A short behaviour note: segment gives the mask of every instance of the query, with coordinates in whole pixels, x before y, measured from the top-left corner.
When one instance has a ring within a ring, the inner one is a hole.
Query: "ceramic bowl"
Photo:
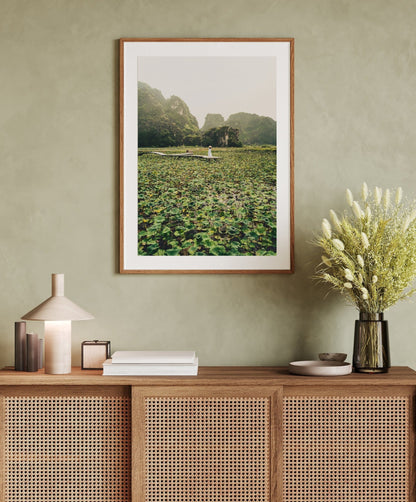
[[[344,362],[347,356],[347,354],[343,353],[320,353],[318,358],[322,361],[335,361]]]
[[[352,372],[352,367],[350,363],[348,363],[337,361],[296,361],[289,364],[289,372],[296,375],[313,376],[336,376],[347,375]]]

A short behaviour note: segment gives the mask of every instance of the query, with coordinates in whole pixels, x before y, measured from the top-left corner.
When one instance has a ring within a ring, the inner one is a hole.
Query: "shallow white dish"
[[[289,372],[293,374],[308,376],[340,376],[350,374],[352,371],[352,364],[345,362],[312,360],[310,361],[294,361],[289,364]]]

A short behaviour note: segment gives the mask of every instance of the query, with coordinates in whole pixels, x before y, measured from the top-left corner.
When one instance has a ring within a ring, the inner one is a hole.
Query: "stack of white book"
[[[107,359],[103,364],[103,375],[198,375],[198,359],[195,352],[189,351],[117,351],[112,355],[112,359]]]

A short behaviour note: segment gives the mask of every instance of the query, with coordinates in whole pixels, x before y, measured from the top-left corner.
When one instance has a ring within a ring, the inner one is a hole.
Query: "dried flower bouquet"
[[[351,191],[346,189],[346,197],[349,208],[342,216],[338,216],[335,211],[330,210],[329,219],[324,218],[322,222],[322,233],[316,237],[314,242],[323,249],[322,261],[316,270],[316,278],[323,280],[342,293],[362,312],[374,314],[383,312],[397,302],[412,295],[416,289],[408,289],[416,274],[416,201],[409,203],[404,202],[402,188],[398,187],[393,196],[392,190],[375,187],[371,193],[364,182],[361,191],[361,202],[355,201]]]

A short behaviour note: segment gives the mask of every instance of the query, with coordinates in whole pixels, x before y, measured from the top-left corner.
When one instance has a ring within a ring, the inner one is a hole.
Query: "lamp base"
[[[45,373],[50,374],[64,374],[71,373],[71,321],[45,321],[45,332],[44,336],[45,340]]]

